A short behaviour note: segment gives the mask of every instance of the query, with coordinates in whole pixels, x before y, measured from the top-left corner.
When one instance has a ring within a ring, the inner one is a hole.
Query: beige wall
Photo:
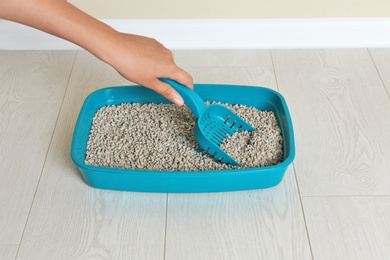
[[[390,0],[160,0],[69,0],[76,6],[95,17],[101,19],[200,19],[205,18],[214,19],[250,19],[273,18],[316,18],[339,17],[390,17]]]

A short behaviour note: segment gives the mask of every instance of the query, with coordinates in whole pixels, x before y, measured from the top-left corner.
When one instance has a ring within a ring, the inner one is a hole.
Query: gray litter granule
[[[276,117],[273,112],[261,111],[255,108],[242,105],[219,104],[226,106],[257,129],[252,132],[244,131],[233,135],[223,141],[220,147],[242,165],[237,167],[217,162],[200,150],[193,134],[194,121],[192,113],[186,106],[181,107],[171,104],[146,104],[133,103],[101,107],[94,116],[87,147],[85,163],[89,165],[114,168],[139,169],[162,171],[193,171],[216,170],[243,168],[250,168],[274,165],[282,161],[283,154],[282,149],[283,141]]]

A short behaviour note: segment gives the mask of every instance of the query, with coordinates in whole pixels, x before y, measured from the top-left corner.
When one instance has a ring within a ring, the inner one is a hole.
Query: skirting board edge
[[[390,47],[390,18],[345,18],[281,19],[190,19],[173,19],[163,20],[159,19],[141,20],[125,20],[109,19],[101,21],[122,32],[137,34],[155,38],[170,49],[280,49],[303,48],[386,48]],[[66,41],[29,27],[0,19],[0,50],[51,50],[80,49],[80,47]]]

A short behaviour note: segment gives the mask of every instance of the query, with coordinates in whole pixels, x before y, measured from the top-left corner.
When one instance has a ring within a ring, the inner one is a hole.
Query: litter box
[[[152,90],[139,86],[127,86],[103,88],[92,93],[87,97],[80,111],[74,131],[71,152],[72,159],[79,169],[86,183],[94,188],[125,191],[148,192],[196,193],[201,192],[220,192],[270,188],[281,182],[288,167],[292,162],[295,156],[294,136],[292,122],[287,105],[282,95],[275,91],[264,87],[229,85],[203,84],[195,84],[194,89],[204,100],[233,104],[241,104],[254,107],[260,110],[266,110],[274,112],[282,132],[283,142],[283,161],[276,165],[256,168],[204,171],[161,171],[109,168],[88,165],[84,163],[86,155],[86,148],[94,115],[101,107],[126,103],[171,103]]]

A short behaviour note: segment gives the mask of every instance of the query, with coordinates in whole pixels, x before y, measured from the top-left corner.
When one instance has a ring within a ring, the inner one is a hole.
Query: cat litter
[[[280,163],[283,157],[283,140],[277,120],[273,112],[269,111],[262,111],[255,108],[242,105],[235,105],[223,104],[256,128],[253,132],[244,131],[224,139],[221,148],[233,157],[241,166],[233,166],[216,161],[208,155],[200,151],[193,134],[194,120],[191,111],[186,107],[178,107],[172,104],[149,104],[131,103],[101,107],[94,116],[87,147],[85,163],[89,165],[116,168],[173,171],[192,171],[219,170],[260,167],[274,165]]]

